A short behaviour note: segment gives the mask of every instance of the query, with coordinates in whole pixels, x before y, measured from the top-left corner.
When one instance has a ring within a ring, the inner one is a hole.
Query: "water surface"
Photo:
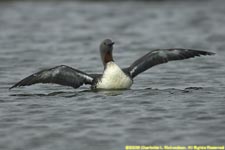
[[[79,149],[104,150],[124,149],[124,145],[223,145],[225,140],[225,81],[224,77],[225,71],[224,67],[225,31],[225,3],[221,1],[182,2],[174,1],[150,2],[74,2],[70,1],[64,2],[0,2],[0,9],[0,149],[21,150],[27,149],[42,150],[47,150],[51,149],[60,150],[64,149],[69,150]],[[112,38],[115,42],[114,56],[116,62],[122,67],[126,67],[139,57],[155,48],[168,48],[177,47],[201,49],[217,53],[218,55],[173,62],[154,67],[135,78],[134,84],[130,90],[122,91],[111,91],[91,92],[87,86],[78,89],[55,85],[36,85],[28,87],[16,88],[10,91],[8,89],[11,85],[30,74],[42,69],[63,64],[91,73],[102,72],[103,68],[100,59],[98,47],[100,42],[106,38]]]

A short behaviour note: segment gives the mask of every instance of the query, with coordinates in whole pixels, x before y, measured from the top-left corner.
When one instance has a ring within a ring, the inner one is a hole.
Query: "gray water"
[[[124,149],[124,145],[223,145],[225,141],[225,67],[225,1],[188,1],[136,2],[75,2],[71,1],[61,2],[35,2],[24,1],[20,2],[0,2],[0,150],[79,150],[83,149],[98,150],[107,150]],[[39,70],[62,64],[76,68],[89,73],[102,72],[103,68],[100,59],[98,47],[100,42],[107,37],[115,41],[114,53],[115,61],[122,67],[127,67],[136,59],[155,48],[168,48],[177,47],[209,50],[217,55],[172,62],[154,67],[138,76],[130,90],[93,92],[86,86],[77,89],[56,85],[46,85],[40,84],[27,87],[15,88],[9,92],[8,88],[21,79]]]

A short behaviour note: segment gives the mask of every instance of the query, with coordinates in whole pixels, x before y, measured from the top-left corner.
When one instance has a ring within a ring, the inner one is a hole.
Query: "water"
[[[223,145],[225,140],[225,77],[224,61],[225,37],[225,1],[205,1],[197,2],[193,1],[185,2],[172,1],[150,2],[77,2],[73,1],[59,2],[33,2],[25,1],[23,2],[1,2],[0,11],[0,149],[21,150],[27,149],[31,150],[47,150],[51,149],[60,150],[64,149],[69,150],[79,149],[104,150],[124,149],[124,145]],[[157,48],[168,48],[177,47],[202,49],[214,52],[218,55],[167,63],[153,68],[135,78],[134,84],[130,90],[122,91],[111,91],[93,92],[87,87],[76,89],[55,85],[38,85],[16,88],[9,92],[8,88],[24,77],[41,69],[63,64],[91,73],[102,72],[103,68],[100,59],[98,48],[100,42],[107,37],[115,41],[114,57],[116,62],[123,67],[129,66],[132,62],[152,49]]]

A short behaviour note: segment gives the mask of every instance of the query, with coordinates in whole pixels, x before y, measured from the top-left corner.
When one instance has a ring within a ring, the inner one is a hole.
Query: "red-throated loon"
[[[62,65],[40,71],[29,76],[20,81],[11,87],[10,89],[21,86],[26,86],[38,83],[53,83],[62,85],[66,86],[70,86],[74,88],[77,88],[84,84],[90,84],[92,89],[129,89],[133,82],[134,77],[152,67],[159,64],[165,63],[169,61],[186,59],[202,55],[212,55],[215,53],[198,50],[184,49],[179,48],[167,49],[156,49],[151,51],[131,64],[128,68],[124,68],[122,69],[114,62],[112,54],[114,42],[109,39],[105,39],[100,45],[100,52],[102,61],[104,66],[104,70],[102,74],[88,74],[68,66]]]

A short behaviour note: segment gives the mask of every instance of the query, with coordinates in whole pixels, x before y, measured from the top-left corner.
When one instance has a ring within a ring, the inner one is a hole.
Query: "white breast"
[[[97,84],[97,89],[126,89],[130,88],[133,82],[132,81],[118,66],[113,62],[108,62],[106,65],[106,69],[104,70],[103,75],[101,79]]]

